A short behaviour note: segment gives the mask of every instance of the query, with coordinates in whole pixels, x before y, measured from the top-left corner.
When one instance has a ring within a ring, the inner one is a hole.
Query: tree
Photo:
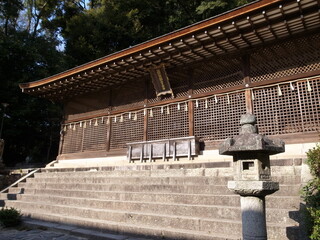
[[[0,16],[5,16],[1,18],[0,27],[0,74],[1,78],[0,99],[0,103],[10,103],[6,110],[6,116],[2,135],[5,140],[4,160],[6,165],[11,166],[20,161],[24,161],[27,156],[31,156],[36,161],[47,161],[47,155],[50,144],[50,139],[52,139],[52,145],[57,145],[59,140],[59,136],[52,137],[51,129],[55,129],[54,133],[58,136],[59,130],[59,117],[61,114],[58,106],[52,104],[46,100],[34,98],[22,93],[18,87],[18,83],[33,81],[47,76],[63,70],[64,54],[56,50],[57,41],[55,39],[37,35],[34,35],[19,25],[19,19],[22,8],[18,8],[13,5],[12,9],[8,9],[9,5],[0,9]],[[51,152],[51,160],[56,153]]]
[[[10,29],[15,29],[17,25],[17,18],[18,20],[20,10],[22,10],[23,6],[21,1],[19,0],[1,0],[0,3],[0,23],[2,26],[2,34],[7,35]]]
[[[89,3],[87,8],[79,7],[78,2],[67,1],[63,4],[58,18],[52,20],[51,24],[62,33],[65,43],[65,53],[72,58],[74,65],[78,65],[151,39],[162,35],[194,23],[252,1],[253,0],[233,0],[229,1],[225,0],[208,1],[200,0],[168,0],[164,1],[150,0],[96,0]]]

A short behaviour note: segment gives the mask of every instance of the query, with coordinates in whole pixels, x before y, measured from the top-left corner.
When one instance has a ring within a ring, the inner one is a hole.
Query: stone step
[[[75,226],[79,226],[83,228],[89,228],[92,230],[96,230],[102,233],[106,233],[113,234],[110,239],[108,237],[107,240],[128,240],[132,238],[122,238],[123,235],[127,236],[127,235],[147,238],[148,240],[163,239],[190,240],[240,240],[240,237],[232,233],[228,232],[223,234],[215,233],[207,233],[199,231],[184,230],[180,229],[152,227],[147,226],[143,225],[138,226],[131,224],[119,223],[111,221],[95,220],[79,217],[76,218],[67,216],[62,216],[54,214],[50,214],[44,215],[40,213],[29,213],[33,218],[51,222],[56,223],[64,222],[70,224],[65,227],[68,231],[72,230]],[[82,233],[86,233],[86,230],[79,232]],[[94,239],[101,239],[99,238],[91,238]]]
[[[145,195],[140,198],[138,197],[142,194],[132,193],[129,192],[124,195],[122,193],[117,196],[108,197],[108,195],[103,195],[97,198],[88,194],[88,197],[76,197],[68,196],[60,194],[60,195],[27,194],[17,195],[14,200],[27,201],[34,201],[32,202],[40,201],[53,202],[53,203],[74,205],[76,203],[80,205],[86,205],[101,208],[119,208],[118,204],[123,204],[123,208],[127,207],[125,203],[136,205],[134,206],[136,210],[144,209],[143,204],[154,204],[154,208],[160,208],[160,206],[165,206],[171,208],[170,206],[176,206],[180,205],[184,207],[189,206],[211,207],[211,206],[231,208],[240,206],[240,200],[238,196],[222,195],[198,195],[186,194],[182,195],[174,194],[162,194],[161,196],[157,194]],[[135,204],[142,204],[140,206]],[[133,209],[130,206],[129,209]]]
[[[65,177],[46,177],[46,174],[42,174],[43,176],[39,176],[35,178],[28,178],[26,182],[49,183],[102,183],[106,184],[131,183],[139,184],[143,183],[154,184],[174,184],[195,185],[199,184],[208,185],[219,185],[226,184],[228,181],[233,180],[233,177],[212,177],[194,176],[184,177],[186,176],[176,177],[147,177],[143,176],[137,177],[119,177],[97,176],[90,176],[85,177],[78,175],[74,176],[72,175],[67,178]],[[282,184],[300,184],[301,180],[300,176],[275,176],[272,181],[276,181]]]
[[[123,185],[115,184],[81,184],[73,183],[69,184],[67,183],[63,184],[55,183],[20,183],[18,188],[20,188],[25,192],[28,188],[39,189],[56,189],[67,190],[72,189],[94,191],[120,191],[124,192],[128,191],[133,192],[151,192],[174,193],[178,193],[201,194],[232,194],[232,192],[228,189],[226,185],[205,185],[207,186],[199,185],[165,185],[159,184],[141,185],[137,185],[121,184]],[[10,193],[16,193],[16,189],[13,189],[14,192],[11,192],[11,188],[9,191]]]
[[[74,190],[68,190],[68,191],[57,189],[29,189],[29,188],[25,190],[25,194],[29,194],[33,195],[36,194],[42,196],[60,196],[80,198],[109,199],[108,200],[132,201],[145,202],[143,201],[149,202],[172,203],[191,204],[212,205],[222,205],[226,204],[228,206],[238,206],[240,202],[239,196],[232,194],[227,195],[217,194],[195,194],[173,193],[142,192],[132,192],[128,191],[124,192],[110,191],[96,191]]]
[[[233,168],[202,168],[184,169],[182,164],[181,169],[169,169],[147,170],[136,170],[132,169],[122,170],[104,170],[90,169],[86,171],[81,171],[84,169],[74,169],[74,171],[67,169],[61,169],[61,171],[52,171],[55,169],[42,169],[42,173],[37,173],[33,176],[36,178],[40,178],[44,176],[48,178],[51,177],[62,177],[62,178],[70,176],[72,172],[72,177],[93,177],[91,176],[100,177],[144,177],[142,176],[149,177],[170,177],[193,176],[210,176],[208,177],[220,176],[224,177],[233,176]],[[45,175],[42,174],[45,173]]]
[[[99,184],[97,183],[104,184],[138,184],[138,185],[147,183],[148,184],[176,185],[180,184],[183,185],[226,185],[228,181],[232,180],[232,177],[200,177],[196,176],[186,177],[185,176],[181,177],[100,177],[83,177],[79,176],[75,177],[72,176],[68,178],[56,178],[52,177],[48,178],[43,177],[31,178],[27,179],[27,183],[66,183],[71,184],[69,183]]]
[[[295,196],[284,196],[268,195],[270,196],[266,196],[266,206],[267,208],[286,209],[300,209],[301,199],[299,195]]]
[[[223,177],[233,177],[233,167],[223,167],[219,168],[215,167],[209,168],[191,168],[187,165],[181,164],[182,165],[171,166],[169,165],[161,167],[166,168],[170,169],[160,169],[159,170],[160,166],[154,165],[147,165],[141,166],[137,165],[119,166],[110,167],[82,168],[66,168],[56,169],[52,168],[42,169],[42,173],[36,173],[34,177],[38,177],[45,176],[41,174],[46,172],[46,177],[66,177],[70,176],[71,171],[73,176],[88,177],[94,176],[99,177],[99,176],[106,177],[106,176],[113,177],[121,176],[122,177],[135,177],[140,177],[144,176],[153,177],[168,177],[191,176],[205,176],[212,177],[216,176]],[[301,166],[271,166],[271,175],[275,177],[280,176],[301,176]],[[170,167],[175,167],[173,168],[169,168]]]
[[[72,189],[67,191],[59,189],[31,189],[28,188],[24,190],[24,194],[31,194],[69,197],[102,199],[126,201],[150,202],[171,203],[191,204],[212,205],[240,206],[240,197],[235,194],[222,195],[220,194],[194,194],[172,193],[141,192],[137,192],[97,191],[76,190]],[[274,195],[267,196],[266,206],[268,207],[281,209],[282,208],[295,208],[299,207],[300,201],[300,196],[278,196]],[[1,199],[7,199],[7,194],[1,195]]]
[[[171,204],[148,202],[121,201],[109,200],[86,199],[76,198],[57,197],[47,196],[40,196],[26,195],[21,197],[20,202],[27,202],[43,204],[43,203],[53,205],[61,205],[73,207],[84,207],[96,209],[103,209],[117,211],[126,211],[142,213],[146,213],[163,214],[180,216],[193,217],[216,218],[236,220],[240,220],[240,209],[238,206],[234,207],[230,206],[209,205],[189,204]]]
[[[95,219],[91,219],[80,217],[73,217],[65,215],[51,214],[44,214],[37,212],[29,212],[29,216],[33,218],[48,221],[62,222],[65,223],[72,224],[83,227],[88,227],[100,230],[101,231],[107,231],[113,233],[120,233],[143,236],[153,239],[161,239],[200,240],[241,239],[241,234],[238,232],[241,231],[241,222],[221,222],[220,226],[212,226],[210,223],[204,222],[198,225],[200,230],[190,230],[175,228],[171,226],[164,228],[158,226],[138,225],[130,223],[124,223]],[[274,224],[268,223],[267,229],[268,233],[268,239],[271,240],[288,240],[286,239],[299,240],[299,235],[297,226],[285,224]],[[221,230],[225,232],[220,234]]]
[[[233,193],[228,189],[226,185],[178,185],[170,184],[172,185],[160,184],[137,185],[125,184],[102,184],[100,183],[96,184],[92,183],[88,184],[74,183],[66,183],[62,184],[56,183],[44,183],[30,182],[28,183],[19,183],[18,187],[9,189],[9,193],[18,193],[22,192],[27,191],[28,188],[37,189],[58,189],[65,190],[72,189],[92,191],[120,191],[124,192],[128,191],[133,192],[147,192],[170,193],[177,193],[200,194],[219,194],[226,195]],[[280,196],[295,196],[299,195],[300,185],[280,185],[280,190],[273,195]]]
[[[181,216],[212,218],[216,218],[238,220],[241,218],[240,206],[227,206],[226,204],[220,205],[202,205],[198,203],[190,204],[173,203],[149,202],[126,201],[110,200],[105,200],[90,198],[77,198],[57,196],[31,195],[23,194],[17,200],[24,202],[29,202],[38,203],[44,202],[48,204],[56,205],[74,206],[103,209],[139,212],[161,214],[171,214]],[[268,222],[281,223],[296,223],[293,219],[297,219],[298,215],[298,210],[296,206],[289,209],[281,209],[267,208],[266,215]],[[289,211],[291,212],[291,217],[287,216]]]
[[[0,199],[5,200],[16,200],[20,198],[23,194],[11,193],[0,193]]]
[[[233,229],[233,233],[237,235],[241,235],[241,225],[239,219],[238,221],[229,219],[227,220],[219,218],[209,218],[188,216],[184,216],[148,213],[142,212],[123,211],[104,209],[96,209],[84,207],[59,205],[55,205],[36,202],[38,203],[27,202],[13,201],[8,203],[8,207],[14,207],[21,210],[22,214],[29,216],[30,212],[33,212],[45,214],[57,214],[62,216],[81,217],[90,219],[110,221],[115,221],[115,222],[154,227],[167,228],[182,229],[196,231],[202,231],[207,232],[212,231],[216,233],[223,233],[229,229]]]
[[[299,196],[299,193],[301,188],[300,184],[296,185],[280,185],[279,188],[280,188],[279,191],[276,192],[272,195],[275,196]]]
[[[24,183],[22,183],[22,187],[17,186],[19,187],[13,187],[9,188],[8,193],[13,194],[20,194],[24,192],[24,187],[23,189]]]
[[[282,175],[278,176],[272,176],[272,181],[279,182],[279,184],[284,185],[299,185],[301,182],[301,176],[299,175]]]
[[[270,240],[289,240],[287,239],[294,240],[301,240],[299,234],[299,227],[296,225],[290,225],[273,223],[269,223],[267,226],[267,239]]]
[[[28,178],[26,182],[19,183],[18,187],[10,188],[8,193],[0,193],[0,199],[13,199],[0,201],[4,205],[8,207],[12,206],[22,210],[25,215],[51,221],[58,221],[62,219],[71,224],[77,223],[90,227],[94,227],[100,225],[94,221],[103,222],[101,226],[115,226],[108,229],[115,232],[131,230],[138,235],[141,228],[152,236],[172,229],[172,239],[179,239],[180,233],[185,233],[181,239],[215,239],[210,235],[222,237],[217,239],[228,239],[228,233],[232,232],[236,236],[229,239],[238,239],[241,234],[240,211],[240,197],[232,193],[227,187],[227,181],[232,180],[233,168],[183,169],[134,170],[126,168],[101,171],[79,171],[75,168],[73,173],[61,169],[56,172],[48,172],[36,173],[34,178]],[[269,239],[296,239],[298,221],[301,213],[299,213],[300,203],[299,193],[300,187],[300,180],[299,167],[295,166],[276,167],[274,171],[273,180],[280,182],[280,191],[267,197],[266,206],[266,211]],[[77,220],[81,218],[83,222]]]
[[[301,176],[301,165],[299,166],[271,166],[271,176]]]

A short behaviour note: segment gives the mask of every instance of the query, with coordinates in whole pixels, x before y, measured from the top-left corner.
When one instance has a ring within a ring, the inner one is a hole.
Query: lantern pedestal
[[[242,224],[242,232],[244,240],[267,240],[266,218],[265,213],[265,196],[273,193],[279,190],[279,183],[270,181],[228,181],[228,188],[234,192],[240,195],[241,202]]]
[[[234,177],[234,181],[228,181],[228,188],[241,196],[242,230],[243,240],[267,240],[267,234],[265,210],[265,196],[273,193],[279,190],[279,183],[271,181],[270,155],[284,152],[284,143],[280,140],[270,140],[265,136],[258,133],[258,129],[256,125],[256,117],[251,114],[246,114],[242,116],[240,121],[241,127],[239,135],[225,140],[221,145],[219,151],[223,155],[233,155]]]

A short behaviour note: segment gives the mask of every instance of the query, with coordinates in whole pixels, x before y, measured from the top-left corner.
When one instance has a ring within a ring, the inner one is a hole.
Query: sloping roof
[[[298,34],[320,30],[320,15],[319,10],[320,2],[316,0],[261,0],[236,9],[165,35],[124,50],[115,53],[38,81],[20,84],[22,91],[29,94],[59,101],[89,92],[95,91],[119,84],[147,75],[149,66],[165,63],[169,68],[188,64],[215,56],[228,54],[244,50],[249,50],[268,43],[291,37]]]

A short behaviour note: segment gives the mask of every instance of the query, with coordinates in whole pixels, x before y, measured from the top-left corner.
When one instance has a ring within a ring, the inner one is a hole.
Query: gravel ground
[[[45,229],[30,229],[21,227],[16,229],[8,228],[4,228],[0,230],[0,240],[89,240],[86,238],[78,237],[70,235],[65,233],[52,231]]]

